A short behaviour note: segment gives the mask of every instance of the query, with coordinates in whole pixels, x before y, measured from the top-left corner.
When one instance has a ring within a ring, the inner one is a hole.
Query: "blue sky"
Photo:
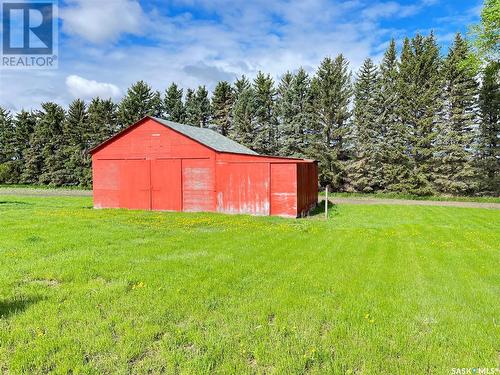
[[[252,77],[260,70],[270,73],[277,80],[287,70],[294,70],[301,66],[313,74],[322,58],[342,53],[349,59],[353,72],[359,67],[365,57],[371,57],[378,61],[391,38],[395,38],[400,46],[402,38],[420,32],[426,34],[434,30],[444,54],[456,31],[465,32],[469,24],[478,22],[482,0],[418,0],[414,1],[324,0],[258,0],[252,1],[230,0],[59,0],[60,29],[59,34],[59,69],[46,71],[24,70],[0,70],[0,105],[13,110],[36,108],[42,101],[53,101],[66,105],[77,96],[87,100],[96,95],[119,99],[133,82],[143,79],[162,92],[173,80],[185,88],[204,84],[211,90],[218,80],[232,80],[242,74]]]

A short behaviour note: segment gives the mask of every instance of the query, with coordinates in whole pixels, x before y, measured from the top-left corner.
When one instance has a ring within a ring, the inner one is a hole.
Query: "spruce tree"
[[[127,94],[122,100],[119,105],[118,112],[118,120],[120,129],[127,127],[138,121],[147,115],[154,116],[161,116],[163,106],[159,92],[155,91],[147,84],[143,81],[139,81],[128,89]]]
[[[276,94],[274,86],[274,81],[269,74],[267,75],[259,71],[253,83],[255,111],[255,127],[256,137],[253,143],[253,149],[258,153],[271,155],[275,153],[277,149],[277,121],[275,111],[275,98]]]
[[[33,133],[30,139],[30,147],[26,150],[25,157],[26,163],[21,178],[24,183],[31,183],[50,184],[56,176],[59,167],[57,155],[62,145],[62,132],[65,115],[64,109],[57,104],[48,102],[42,104],[42,110],[36,113],[36,125]]]
[[[10,182],[13,166],[14,156],[14,150],[13,146],[12,139],[14,135],[14,129],[12,117],[10,112],[0,107],[0,183]]]
[[[87,109],[85,104],[82,100],[78,99],[72,102],[68,109],[63,126],[61,146],[57,151],[55,156],[57,161],[57,169],[53,174],[51,180],[52,184],[57,185],[79,185],[83,182],[85,174],[85,166],[86,138],[89,128]]]
[[[185,120],[186,124],[194,126],[197,126],[198,120],[198,107],[196,102],[196,98],[195,91],[189,88],[187,90],[185,104]]]
[[[279,117],[279,154],[284,156],[295,157],[305,157],[310,156],[314,158],[314,153],[308,153],[315,130],[315,124],[316,120],[313,105],[313,98],[311,86],[311,80],[304,69],[300,68],[296,74],[286,73],[282,78],[278,87],[277,110]]]
[[[197,126],[199,126],[203,128],[207,128],[210,120],[211,110],[210,105],[210,101],[208,96],[208,92],[205,86],[199,86],[196,92],[196,101],[198,112],[198,122]]]
[[[24,158],[25,155],[30,146],[30,138],[36,126],[36,119],[33,113],[22,110],[14,117],[14,134],[12,138],[12,144],[14,155],[14,160],[10,169],[10,176],[9,183],[21,183],[21,176],[26,162]]]
[[[91,158],[90,150],[106,140],[118,132],[117,115],[117,105],[110,99],[105,100],[98,98],[94,98],[90,103],[87,110],[88,125],[86,126],[87,132],[85,132],[83,136],[84,142],[84,148],[82,153],[83,157],[82,161],[83,167],[83,172],[81,176],[79,176],[79,185],[88,188],[92,186],[92,181]]]
[[[479,130],[479,150],[477,163],[480,175],[480,192],[484,194],[498,196],[500,195],[500,62],[491,62],[485,67],[482,77],[482,85],[480,90],[479,101],[481,116]]]
[[[229,134],[232,139],[248,147],[252,148],[256,137],[255,128],[255,94],[253,88],[249,85],[244,84],[239,87],[237,85],[235,91],[237,95],[232,111],[233,126]],[[236,83],[246,83],[240,80]]]
[[[293,156],[296,150],[295,141],[295,132],[292,124],[295,113],[294,114],[293,101],[292,84],[294,76],[291,72],[287,71],[281,78],[277,88],[276,109],[278,124],[278,154],[282,156]]]
[[[165,116],[168,120],[180,123],[184,122],[185,116],[185,111],[182,99],[183,97],[183,89],[178,87],[174,82],[168,88],[165,93],[164,104]]]
[[[403,101],[409,95],[405,86],[409,81],[411,58],[410,42],[406,38],[402,54],[404,58],[402,65],[403,71],[399,77],[397,53],[395,41],[391,40],[380,65],[380,76],[378,90],[376,98],[376,107],[378,108],[377,123],[380,131],[379,150],[381,158],[377,174],[381,180],[381,189],[389,192],[409,191],[409,180],[411,165],[409,154],[409,128],[399,120],[401,108],[399,107],[400,96],[397,92],[401,91]]]
[[[409,176],[405,183],[400,183],[398,187],[402,191],[422,195],[428,195],[434,192],[432,179],[433,175],[433,147],[436,135],[435,129],[441,105],[441,86],[439,49],[432,34],[426,38],[417,33],[410,43],[407,38],[404,42],[399,69],[398,90],[399,99],[398,104],[399,119],[401,122],[400,126],[407,137],[407,151],[410,156],[410,165]]]
[[[354,191],[369,193],[380,189],[381,181],[378,174],[381,161],[380,152],[380,139],[381,133],[378,127],[377,118],[378,112],[377,101],[376,103],[378,88],[378,74],[377,69],[372,60],[368,57],[364,62],[356,78],[354,89],[354,115],[353,122],[354,148],[353,152],[354,160],[350,163],[348,168],[349,184]]]
[[[13,151],[12,138],[14,134],[14,129],[12,117],[11,113],[7,110],[1,107],[0,108],[0,164],[2,164],[11,161],[13,158]]]
[[[233,91],[230,84],[226,81],[222,81],[217,84],[213,93],[211,106],[213,115],[212,122],[216,131],[225,136],[229,134],[232,124],[232,118],[231,114],[234,96],[233,95]]]
[[[465,64],[469,51],[465,40],[458,33],[444,62],[443,73],[443,84],[444,100],[436,140],[434,181],[437,189],[441,193],[457,195],[470,194],[477,190],[477,175],[474,165],[473,152],[474,130],[477,124],[477,83],[473,74]]]
[[[348,131],[348,120],[350,116],[349,106],[352,92],[351,81],[351,74],[348,68],[348,61],[340,54],[336,59],[326,58],[322,61],[313,82],[313,86],[315,101],[315,110],[317,114],[320,130],[320,138],[315,142],[314,153],[318,157],[320,168],[320,183],[324,185],[329,184],[336,190],[343,189],[346,183],[345,174],[345,166],[348,156],[345,142]]]
[[[199,86],[195,93],[195,91],[191,89],[187,89],[187,93],[185,106],[186,114],[186,123],[193,126],[203,127],[207,127],[210,119],[210,101],[208,97],[208,92],[204,86]]]

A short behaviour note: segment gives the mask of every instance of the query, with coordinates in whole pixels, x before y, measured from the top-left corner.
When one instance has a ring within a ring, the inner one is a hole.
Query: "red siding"
[[[183,210],[188,212],[203,211],[214,211],[214,196],[215,192],[214,169],[212,162],[208,159],[182,159],[182,184]]]
[[[93,153],[94,195],[94,207],[99,208],[119,208],[178,211],[211,211],[260,215],[277,215],[291,217],[297,217],[305,214],[317,203],[317,163],[307,160],[217,152],[149,118],[145,118],[139,122],[97,148]]]
[[[271,215],[297,217],[297,175],[296,177],[297,164],[293,163],[281,164],[273,163],[270,164],[271,172]]]
[[[232,163],[217,163],[217,211],[221,212],[260,215],[269,215],[269,208],[270,204],[269,195],[269,163],[251,163],[245,162],[241,163],[236,162]]]

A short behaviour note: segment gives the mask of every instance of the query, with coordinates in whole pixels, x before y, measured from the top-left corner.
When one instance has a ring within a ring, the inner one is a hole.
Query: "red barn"
[[[316,205],[318,194],[317,163],[311,160],[265,156],[261,156],[249,149],[209,129],[184,125],[152,117],[145,117],[92,150],[94,208],[119,208],[176,211],[210,211],[226,213],[299,217],[305,215]]]

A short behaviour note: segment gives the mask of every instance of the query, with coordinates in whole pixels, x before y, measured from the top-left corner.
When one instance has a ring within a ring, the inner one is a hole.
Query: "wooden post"
[[[327,184],[325,192],[325,219],[328,219],[328,191],[329,187]]]

